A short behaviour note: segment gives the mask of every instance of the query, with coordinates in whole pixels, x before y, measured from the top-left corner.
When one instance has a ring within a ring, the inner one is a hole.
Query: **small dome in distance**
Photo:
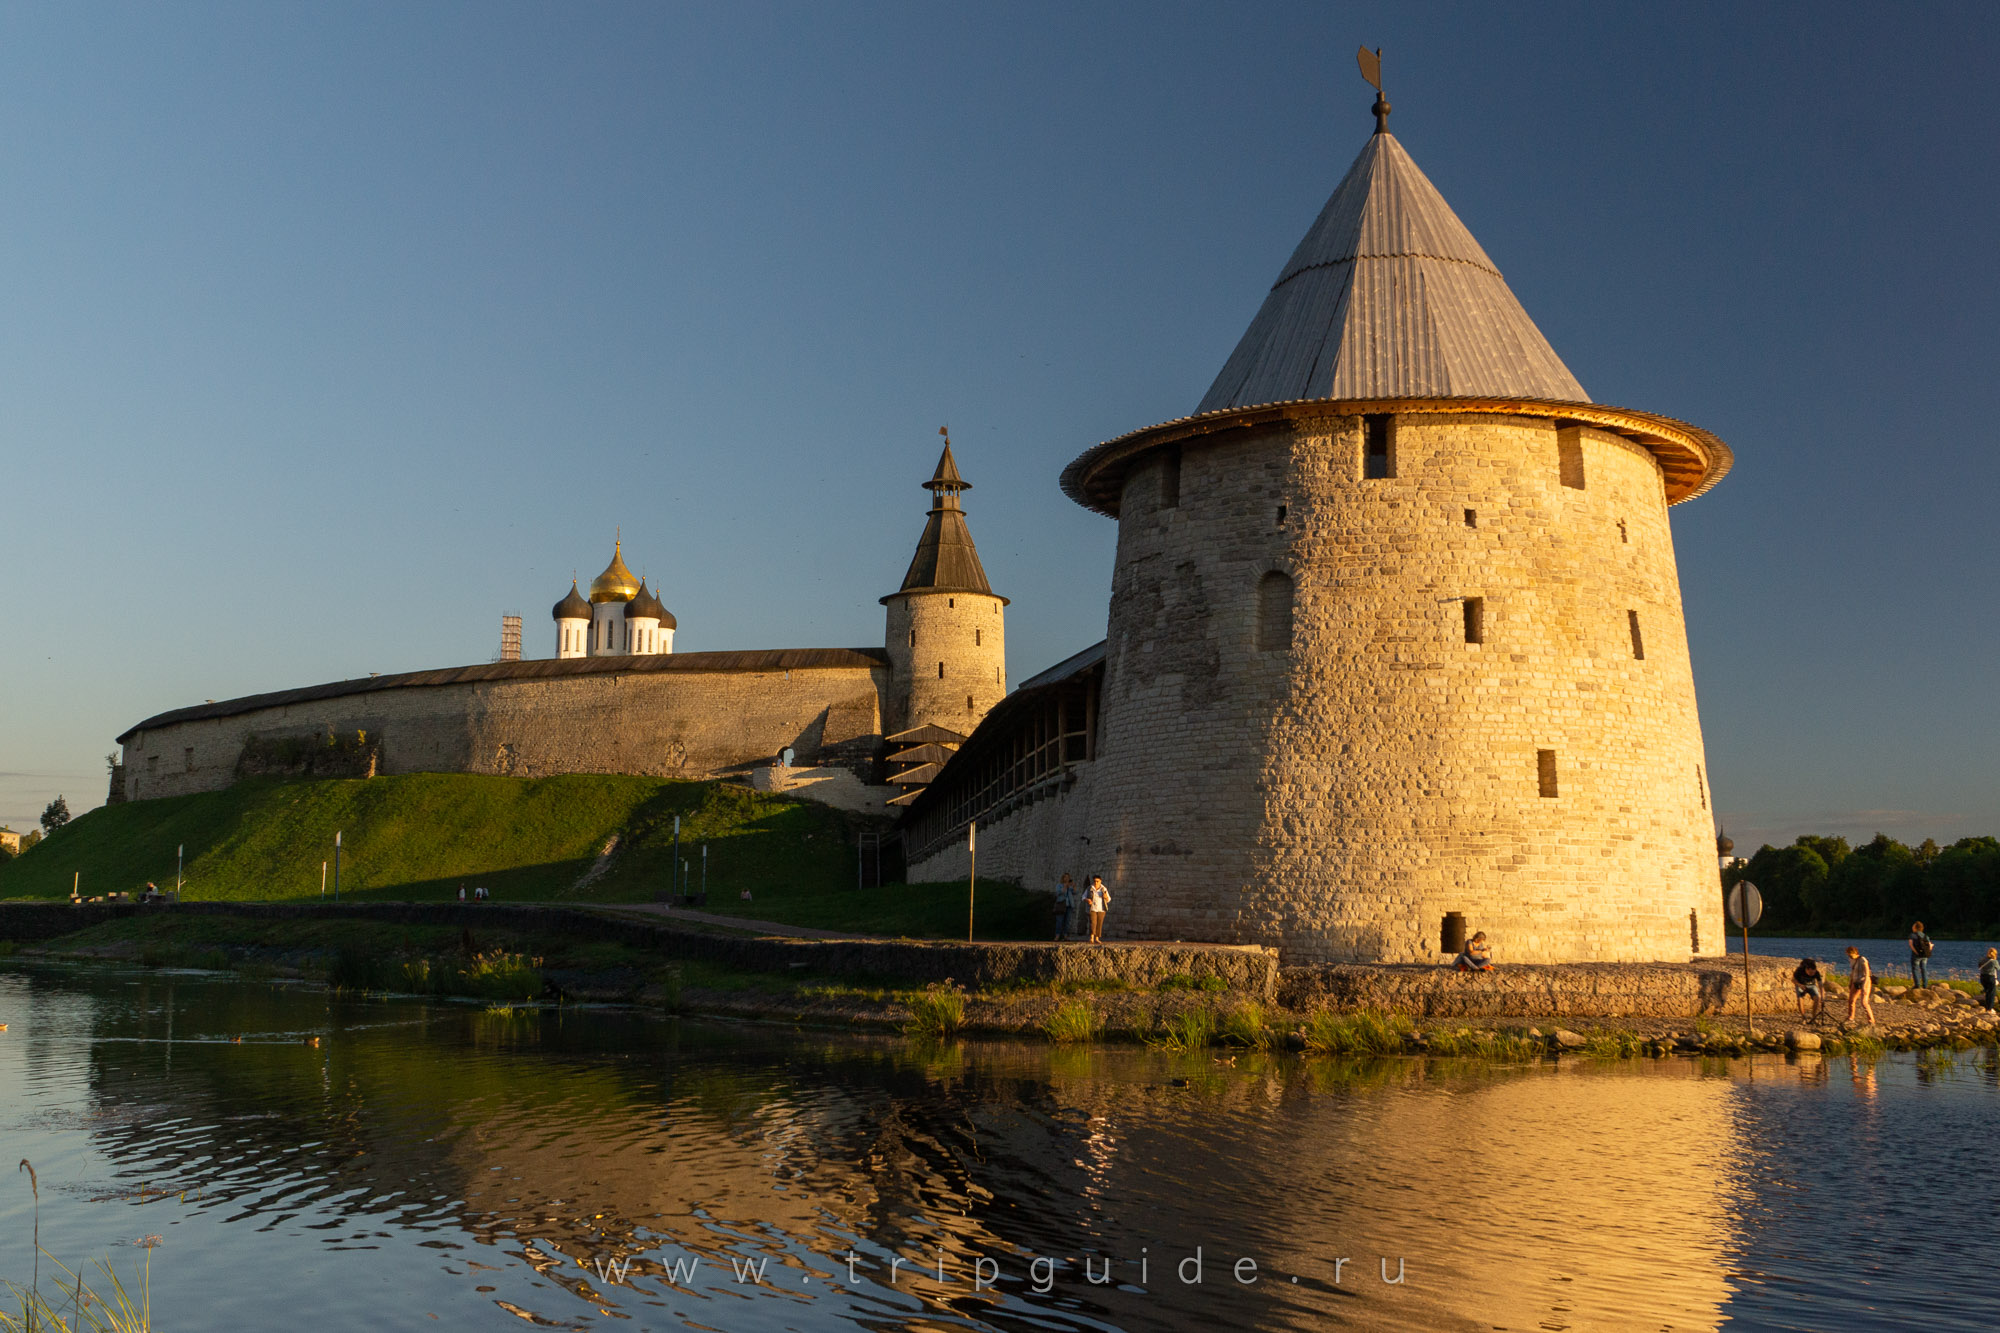
[[[557,621],[569,619],[588,620],[591,614],[589,605],[578,592],[575,580],[573,580],[571,590],[552,608],[552,618]]]
[[[655,594],[647,588],[642,580],[639,592],[635,598],[626,604],[624,615],[627,620],[646,618],[660,619],[664,614],[664,608]]]
[[[628,602],[635,598],[640,590],[639,582],[622,560],[622,540],[615,543],[613,559],[603,572],[592,583],[590,598],[591,603]]]

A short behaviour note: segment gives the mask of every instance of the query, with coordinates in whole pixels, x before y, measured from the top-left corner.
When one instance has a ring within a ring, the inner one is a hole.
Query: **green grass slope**
[[[340,886],[343,901],[453,899],[460,884],[483,886],[502,901],[647,902],[672,881],[674,816],[681,817],[681,852],[698,888],[705,843],[710,911],[800,925],[888,934],[962,936],[965,928],[964,885],[854,888],[857,817],[817,804],[757,793],[729,784],[609,775],[569,775],[532,779],[464,774],[424,773],[359,780],[249,780],[217,792],[104,806],[80,817],[28,853],[0,865],[0,898],[66,898],[77,874],[85,896],[174,885],[176,845],[186,848],[184,896],[190,900],[317,900],[336,831],[343,833]],[[1043,933],[1046,900],[1006,885],[980,883],[979,935],[983,938],[1033,938]],[[618,846],[603,876],[578,886],[613,837]]]

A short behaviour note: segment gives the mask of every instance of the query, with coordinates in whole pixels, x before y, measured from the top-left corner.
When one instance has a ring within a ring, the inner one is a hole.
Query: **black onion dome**
[[[552,618],[557,621],[572,619],[587,620],[591,618],[590,604],[580,595],[574,579],[570,591],[552,608]]]

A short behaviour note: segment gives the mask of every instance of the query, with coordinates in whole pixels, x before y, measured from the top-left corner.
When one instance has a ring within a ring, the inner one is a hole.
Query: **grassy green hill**
[[[273,900],[318,898],[336,830],[343,834],[341,898],[355,901],[453,899],[460,884],[485,886],[497,900],[586,902],[647,901],[670,882],[675,815],[682,819],[681,848],[697,887],[706,843],[710,910],[794,924],[895,934],[950,935],[964,930],[964,886],[893,886],[854,890],[856,816],[816,804],[757,793],[729,784],[607,775],[568,775],[537,779],[429,773],[353,780],[249,780],[217,792],[104,806],[77,819],[28,853],[0,865],[0,898],[66,898],[77,874],[85,896],[174,884],[176,845],[186,848],[184,896],[190,899]],[[988,938],[1033,937],[1042,929],[1042,900],[1007,886],[981,882],[981,935]],[[578,885],[614,836],[618,847],[601,878]]]

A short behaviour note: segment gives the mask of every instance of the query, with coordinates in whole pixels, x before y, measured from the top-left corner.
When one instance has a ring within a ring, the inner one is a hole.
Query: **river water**
[[[39,1172],[41,1245],[71,1265],[103,1257],[131,1284],[147,1261],[158,1328],[211,1330],[456,1328],[1001,1330],[1364,1329],[1986,1329],[2000,1319],[1990,1262],[2000,1160],[1991,1150],[2000,1074],[1989,1050],[1942,1058],[1565,1061],[1511,1067],[1408,1059],[1364,1062],[995,1043],[919,1044],[901,1038],[669,1018],[610,1008],[492,1011],[469,1005],[352,997],[209,974],[14,963],[0,971],[0,1278],[31,1280],[33,1208],[23,1157]]]
[[[1829,974],[1839,973],[1848,966],[1844,950],[1852,944],[1868,959],[1875,975],[1910,979],[1912,958],[1906,937],[1888,939],[1833,937],[1785,937],[1752,935],[1749,945],[1753,954],[1795,959],[1809,956],[1817,958]],[[1995,941],[1936,940],[1927,973],[1932,980],[1975,979],[1980,962]],[[1740,936],[1732,937],[1732,947],[1740,949]]]

